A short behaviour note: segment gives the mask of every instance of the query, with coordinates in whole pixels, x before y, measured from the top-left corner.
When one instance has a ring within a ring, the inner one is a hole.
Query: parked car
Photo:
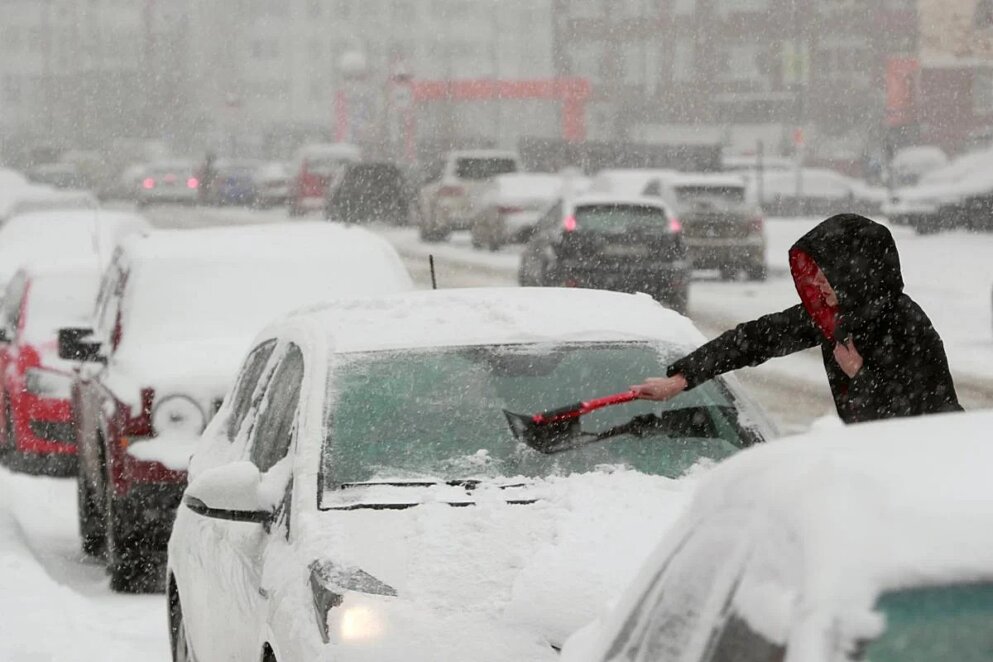
[[[553,206],[540,220],[521,257],[519,283],[525,286],[551,286],[582,287],[647,293],[679,312],[686,312],[692,269],[680,223],[670,212],[666,204],[658,198],[589,194],[568,202],[563,201]]]
[[[134,213],[108,210],[82,210],[78,209],[26,213],[13,217],[0,228],[0,289],[4,288],[18,270],[27,265],[35,266],[58,267],[89,261],[101,267],[108,263],[116,245],[129,236],[150,231],[151,225],[145,218]]]
[[[686,662],[892,660],[988,660],[993,642],[993,554],[993,501],[988,468],[993,460],[989,437],[993,414],[973,412],[867,424],[818,432],[741,453],[716,468],[704,481],[682,520],[668,532],[611,612],[570,638],[561,657],[566,662],[666,659]]]
[[[719,269],[722,277],[729,280],[743,270],[751,280],[765,280],[767,274],[766,259],[766,242],[762,212],[748,194],[744,179],[734,175],[698,173],[677,173],[655,177],[646,184],[642,194],[662,198],[681,222],[685,242],[694,267],[700,269]]]
[[[477,248],[486,246],[495,251],[508,242],[524,243],[529,239],[539,218],[550,206],[563,197],[574,197],[587,191],[591,182],[580,174],[567,177],[559,174],[537,173],[512,173],[494,177],[480,196],[480,205],[472,225],[472,245]]]
[[[194,165],[188,161],[167,161],[147,164],[136,201],[139,207],[155,204],[167,203],[186,204],[196,204],[198,200],[198,190],[199,184]]]
[[[915,145],[898,150],[889,165],[890,175],[895,186],[911,186],[917,183],[921,178],[929,173],[946,166],[950,160],[940,147],[933,145]]]
[[[847,211],[872,215],[879,213],[886,200],[886,191],[829,169],[804,167],[798,175],[795,169],[791,171],[777,171],[765,173],[762,179],[760,204],[765,213],[771,216],[791,217],[800,216],[823,216]],[[757,194],[759,185],[753,181]]]
[[[253,335],[270,319],[300,307],[347,294],[380,294],[411,289],[411,280],[394,249],[382,239],[363,230],[318,222],[157,232],[127,242],[116,255],[102,282],[92,328],[62,330],[60,356],[85,363],[72,389],[79,454],[79,518],[83,551],[106,556],[113,590],[141,588],[157,575],[175,510],[185,484],[188,459],[197,439],[231,385],[239,362]]]
[[[223,158],[216,161],[216,173],[211,187],[206,196],[207,204],[224,205],[250,205],[256,200],[255,176],[260,165],[259,161],[248,159],[229,159]]]
[[[231,395],[204,434],[190,468],[191,478],[169,542],[167,586],[173,659],[384,660],[555,660],[562,639],[615,593],[647,549],[626,542],[643,531],[663,529],[684,501],[678,478],[696,464],[720,459],[771,435],[762,415],[732,381],[709,382],[665,405],[637,402],[594,413],[584,425],[601,430],[656,412],[673,424],[640,437],[625,434],[550,455],[514,440],[501,409],[524,411],[628,387],[632,373],[651,374],[703,338],[690,322],[642,296],[580,290],[491,289],[424,292],[335,303],[275,324],[257,338]]]
[[[648,184],[656,178],[675,175],[678,171],[671,169],[624,168],[602,169],[593,177],[590,188],[591,193],[634,196],[640,196]]]
[[[454,230],[469,230],[479,206],[479,198],[489,180],[499,175],[522,171],[519,155],[514,152],[498,150],[451,151],[447,156],[439,178],[423,187],[420,194],[420,209],[419,218],[421,238],[426,241],[437,241],[445,239]]]
[[[290,177],[288,166],[283,162],[274,161],[262,164],[255,171],[253,176],[255,195],[254,203],[257,208],[268,208],[286,205],[289,199]]]
[[[395,164],[383,162],[366,162],[347,165],[340,180],[329,189],[325,209],[325,218],[348,223],[365,223],[373,221],[381,221],[396,225],[406,225],[410,217],[413,192],[402,170]]]
[[[309,211],[320,210],[324,208],[328,190],[338,181],[347,164],[360,162],[361,158],[361,150],[354,145],[342,143],[313,144],[302,147],[295,155],[291,168],[291,176],[289,214],[295,216],[301,215]]]
[[[85,191],[66,190],[56,189],[47,185],[30,184],[25,186],[14,186],[0,189],[0,226],[15,216],[32,212],[55,210],[97,209],[99,202],[93,194]]]
[[[64,163],[58,162],[38,165],[28,171],[28,177],[32,183],[48,185],[58,189],[90,189],[90,184],[77,165],[70,163]]]
[[[76,466],[76,442],[73,428],[70,395],[72,365],[57,357],[57,329],[66,326],[78,326],[91,313],[101,275],[95,263],[73,268],[64,267],[54,270],[31,268],[20,270],[8,284],[0,310],[0,418],[1,453],[7,465],[27,472],[60,475],[74,475]]]

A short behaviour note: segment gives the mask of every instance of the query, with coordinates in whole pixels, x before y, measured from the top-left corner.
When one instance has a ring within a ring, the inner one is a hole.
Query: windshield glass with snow
[[[322,475],[328,490],[345,483],[391,479],[455,480],[480,477],[516,476],[539,477],[593,471],[608,465],[621,465],[647,473],[678,478],[701,459],[720,460],[756,439],[740,422],[733,397],[720,381],[709,382],[663,405],[641,401],[608,408],[584,417],[583,430],[600,431],[628,422],[637,415],[691,408],[708,434],[675,436],[662,432],[638,438],[628,434],[553,455],[542,454],[515,440],[502,411],[532,413],[587,397],[627,390],[632,375],[663,374],[669,361],[679,354],[678,349],[639,343],[598,344],[479,346],[396,353],[383,352],[355,355],[334,370]]]
[[[499,158],[459,158],[456,165],[456,175],[459,179],[470,180],[487,180],[499,175],[518,171],[517,164],[513,159]]]
[[[575,213],[576,229],[585,232],[617,234],[634,230],[666,228],[668,224],[668,219],[664,211],[656,207],[635,205],[613,204],[602,204],[600,205],[587,205],[578,208]]]
[[[883,594],[875,608],[886,618],[886,628],[882,636],[869,644],[863,659],[869,662],[935,662],[939,660],[953,660],[957,662],[989,662],[993,657],[993,583],[982,583],[906,589]]]

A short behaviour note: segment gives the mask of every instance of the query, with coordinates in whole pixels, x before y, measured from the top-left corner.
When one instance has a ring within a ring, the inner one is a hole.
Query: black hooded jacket
[[[896,246],[888,229],[862,216],[844,213],[825,220],[797,241],[790,251],[790,267],[802,303],[787,309],[735,327],[673,364],[667,374],[682,374],[691,388],[720,374],[819,345],[839,417],[847,423],[961,410],[949,370],[942,341],[923,310],[905,293]],[[863,368],[851,379],[843,372],[833,356],[836,343],[850,340],[863,359]],[[811,279],[819,266],[838,297],[837,308],[829,307]]]

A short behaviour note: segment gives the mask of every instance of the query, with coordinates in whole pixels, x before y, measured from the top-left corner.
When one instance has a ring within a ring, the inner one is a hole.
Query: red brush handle
[[[605,407],[630,402],[637,399],[638,395],[632,390],[582,402],[581,402],[536,414],[531,419],[536,424],[548,424],[576,418]]]

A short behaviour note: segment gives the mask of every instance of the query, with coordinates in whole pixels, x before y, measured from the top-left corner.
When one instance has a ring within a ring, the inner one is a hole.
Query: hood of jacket
[[[800,238],[790,249],[789,256],[791,272],[799,295],[809,315],[828,340],[844,340],[849,333],[874,319],[903,293],[904,285],[897,248],[890,231],[884,226],[857,214],[840,214],[828,218]],[[813,281],[819,267],[837,295],[837,307],[829,306]]]

